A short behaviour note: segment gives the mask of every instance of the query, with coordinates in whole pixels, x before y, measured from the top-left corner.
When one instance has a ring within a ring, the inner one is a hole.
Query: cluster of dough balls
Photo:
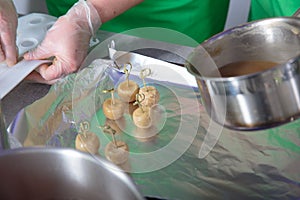
[[[146,86],[144,83],[144,86],[140,88],[136,82],[132,80],[128,80],[128,75],[126,80],[120,83],[117,88],[117,93],[120,98],[114,98],[114,89],[109,90],[112,94],[112,98],[108,98],[103,102],[102,109],[103,107],[103,112],[107,119],[112,120],[118,120],[123,117],[126,106],[130,107],[134,102],[138,102],[139,107],[135,108],[132,114],[133,121],[135,125],[139,128],[148,128],[152,126],[152,115],[151,108],[159,102],[160,96],[158,90],[153,86]],[[113,139],[113,141],[108,143],[105,148],[105,155],[108,160],[115,164],[120,165],[124,163],[128,160],[129,153],[129,149],[127,144],[123,141]],[[100,143],[97,135],[90,132],[83,134],[78,134],[76,141],[76,148],[82,151],[89,152],[95,154],[97,153],[100,146]],[[114,139],[114,132],[112,132],[112,136]],[[138,97],[142,97],[142,99],[137,99]]]

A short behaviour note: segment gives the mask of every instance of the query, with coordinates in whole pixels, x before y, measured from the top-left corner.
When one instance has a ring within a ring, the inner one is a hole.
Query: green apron
[[[156,0],[145,0],[145,1],[106,23],[102,25],[101,29],[107,31],[119,33],[137,28],[146,27],[160,27],[174,30],[186,35],[199,43],[200,43],[217,33],[221,32],[223,30],[228,10],[229,0]],[[300,0],[252,0],[249,16],[249,21],[265,18],[281,16],[291,16],[300,6]],[[46,0],[49,11],[50,14],[58,17],[66,13],[67,11],[77,0]],[[146,36],[147,39],[152,39],[150,34]],[[180,43],[180,41],[172,41],[175,43]]]
[[[287,16],[291,16],[296,12],[299,7],[300,9],[300,0],[252,0],[251,3],[251,7],[250,11],[249,18],[250,21],[264,18],[278,17]]]
[[[174,30],[186,35],[199,43],[217,33],[223,30],[226,18],[228,5],[229,5],[229,0],[176,0],[178,1],[170,0],[145,0],[145,1],[129,10],[117,17],[103,24],[100,30],[104,30],[118,33],[141,27],[159,27]],[[47,0],[48,9],[50,14],[56,16],[63,15],[72,5],[77,0]],[[150,34],[146,36],[147,39],[152,39]],[[175,43],[180,43],[180,41],[172,41]]]

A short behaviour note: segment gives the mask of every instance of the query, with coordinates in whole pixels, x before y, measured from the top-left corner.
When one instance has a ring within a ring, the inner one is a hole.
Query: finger
[[[34,71],[28,75],[25,79],[26,81],[30,82],[39,83],[43,84],[52,85],[58,81],[60,79],[56,79],[49,81],[45,80],[37,71]]]
[[[5,56],[3,48],[4,46],[2,35],[0,35],[0,62],[6,61],[5,60]]]
[[[5,60],[5,58],[4,53],[2,49],[2,46],[4,45],[0,44],[0,62],[6,61]]]
[[[16,37],[10,35],[7,33],[3,33],[2,35],[1,33],[2,44],[3,44],[2,48],[4,55],[6,61],[9,67],[10,66],[15,65],[17,61],[17,52],[16,43],[11,39]]]
[[[60,66],[57,66],[53,64],[49,66],[45,65],[40,66],[37,70],[38,70],[38,71],[45,80],[50,81],[52,80],[61,78],[64,74],[64,72]]]
[[[16,64],[17,62],[17,48],[14,46],[7,46],[6,51],[5,49],[6,54],[5,52],[6,56],[6,62],[8,66],[12,66]]]
[[[42,64],[37,68],[34,70],[37,72],[40,74],[41,74],[41,71],[45,71],[49,66],[49,64],[45,63],[46,64]]]
[[[39,45],[36,49],[32,50],[31,50],[28,52],[24,54],[24,59],[27,60],[43,59],[47,59],[53,56],[53,53],[49,51],[43,47],[43,44]]]

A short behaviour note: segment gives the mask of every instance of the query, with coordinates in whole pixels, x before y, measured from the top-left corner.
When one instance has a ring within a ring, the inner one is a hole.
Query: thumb
[[[35,49],[31,50],[28,52],[24,54],[24,59],[27,60],[43,59],[47,59],[52,56],[52,53],[46,49],[41,45],[40,45]]]
[[[37,70],[43,78],[44,79],[47,81],[51,81],[55,79],[58,79],[64,76],[65,74],[64,68],[62,63],[59,61],[55,60],[50,66],[46,65],[41,65]]]
[[[37,71],[34,71],[32,72],[24,79],[28,82],[38,83],[52,85],[60,79],[56,79],[49,81],[45,80]]]

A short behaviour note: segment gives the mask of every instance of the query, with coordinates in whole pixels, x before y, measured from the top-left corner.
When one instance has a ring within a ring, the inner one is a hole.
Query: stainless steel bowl
[[[199,45],[190,57],[189,62],[186,66],[189,72],[196,77],[204,106],[213,120],[231,129],[246,130],[252,130],[268,128],[290,121],[298,117],[300,112],[300,82],[299,78],[300,54],[300,19],[291,17],[284,17],[280,18],[273,18],[252,22],[239,26],[233,28],[216,35]],[[241,76],[229,77],[214,77],[211,75],[213,71],[227,64],[240,61],[271,61],[279,64],[273,68],[260,72]]]
[[[126,199],[130,200],[137,199],[144,199],[140,194],[129,177],[118,168],[103,160],[84,153],[69,149],[59,149],[32,148],[26,149],[5,150],[0,153],[0,175],[1,179],[0,194],[0,199],[11,200],[23,200],[28,199],[32,200],[36,199],[41,200],[47,199],[60,200],[65,200],[69,199],[76,200],[95,200],[108,199],[113,200]]]

